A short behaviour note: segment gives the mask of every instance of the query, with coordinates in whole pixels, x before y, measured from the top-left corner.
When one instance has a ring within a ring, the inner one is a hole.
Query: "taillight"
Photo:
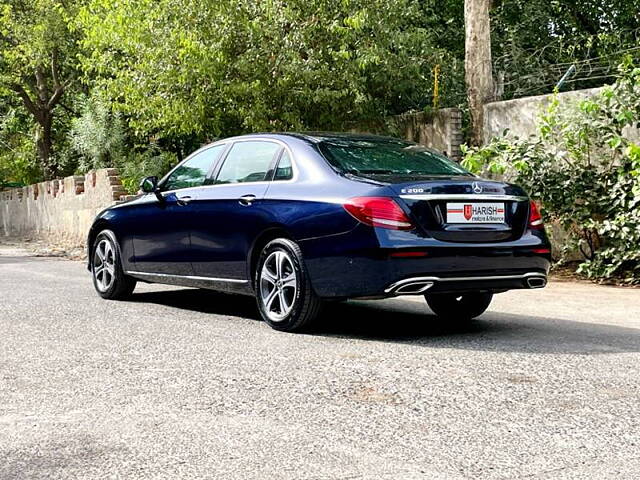
[[[379,227],[397,230],[409,230],[413,228],[412,223],[401,208],[392,198],[386,197],[356,197],[348,200],[343,206],[348,213],[361,222],[370,226]]]
[[[534,201],[530,201],[529,225],[533,229],[540,229],[544,228],[542,217],[536,204]]]

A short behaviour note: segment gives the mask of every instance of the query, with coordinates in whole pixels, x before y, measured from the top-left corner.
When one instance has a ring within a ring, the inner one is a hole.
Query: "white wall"
[[[0,234],[4,236],[41,238],[55,244],[78,246],[84,244],[90,226],[96,214],[105,208],[113,204],[123,196],[125,192],[115,169],[103,169],[88,173],[86,176],[74,176],[0,192]]]

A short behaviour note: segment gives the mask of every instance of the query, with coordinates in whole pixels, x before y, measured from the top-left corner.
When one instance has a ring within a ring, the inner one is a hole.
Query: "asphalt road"
[[[130,302],[103,301],[94,292],[83,264],[66,260],[26,257],[0,248],[0,479],[51,478],[416,479],[498,478],[637,479],[640,473],[640,290],[554,282],[546,290],[510,292],[497,296],[489,311],[467,328],[440,325],[422,301],[404,299],[336,304],[325,313],[322,326],[313,334],[297,335],[274,332],[261,322],[251,299],[208,292],[141,284]]]

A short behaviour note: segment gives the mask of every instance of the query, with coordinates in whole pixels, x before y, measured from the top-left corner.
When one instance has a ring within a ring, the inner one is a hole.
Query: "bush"
[[[81,115],[77,118],[73,119],[68,136],[71,147],[79,156],[78,169],[79,173],[85,173],[90,170],[101,168],[111,167],[123,159],[126,141],[125,126],[120,114],[111,112],[110,102],[98,94],[85,99]]]
[[[18,110],[6,104],[4,109],[0,109],[0,184],[12,183],[31,184],[42,180],[42,171],[38,163],[33,135],[27,135],[23,132],[30,129],[29,119]]]
[[[175,165],[176,161],[175,155],[152,147],[141,152],[132,152],[123,160],[118,165],[121,180],[125,189],[128,193],[133,194],[138,191],[140,181],[147,176],[156,176],[159,178],[163,176]]]
[[[561,105],[556,96],[538,119],[538,137],[524,140],[511,138],[506,135],[479,149],[467,150],[462,164],[471,170],[491,175],[502,175],[528,189],[531,196],[541,202],[545,218],[559,223],[569,235],[569,242],[563,247],[565,251],[578,249],[584,258],[577,271],[593,279],[616,279],[628,283],[640,283],[640,146],[626,139],[623,131],[627,128],[637,128],[640,124],[640,68],[635,68],[628,62],[621,67],[621,76],[614,85],[607,87],[591,98]]]
[[[91,96],[85,100],[82,111],[81,116],[73,120],[69,136],[69,142],[76,155],[77,171],[81,173],[100,168],[118,167],[124,188],[128,193],[132,194],[137,192],[142,178],[153,175],[161,177],[175,164],[176,159],[174,154],[162,150],[155,144],[131,147],[132,139],[128,138],[126,125],[120,113],[115,113],[111,110],[110,103],[102,94],[98,93]]]

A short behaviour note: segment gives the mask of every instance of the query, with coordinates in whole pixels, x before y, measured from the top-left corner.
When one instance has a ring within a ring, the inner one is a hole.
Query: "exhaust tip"
[[[538,288],[542,288],[546,286],[547,282],[546,278],[542,277],[531,277],[526,279],[526,283],[529,288],[533,289]]]
[[[434,282],[412,282],[400,286],[393,291],[394,294],[399,295],[405,295],[420,294],[424,292],[433,286]]]

